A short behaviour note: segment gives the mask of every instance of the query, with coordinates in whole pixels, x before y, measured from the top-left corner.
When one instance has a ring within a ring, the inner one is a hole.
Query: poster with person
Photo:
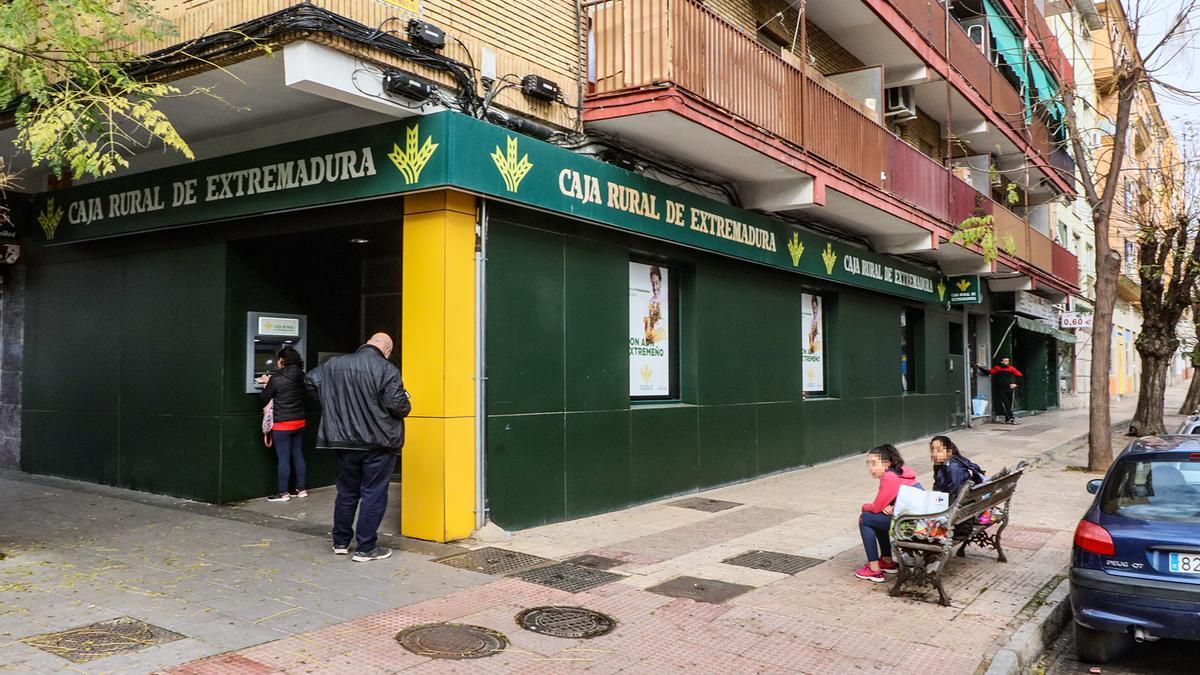
[[[631,261],[629,284],[629,340],[630,396],[634,398],[665,398],[671,396],[671,340],[675,338],[670,333],[670,283],[669,270],[664,267]]]
[[[824,346],[822,297],[811,294],[801,294],[802,312],[802,332],[803,392],[825,392],[824,369]]]

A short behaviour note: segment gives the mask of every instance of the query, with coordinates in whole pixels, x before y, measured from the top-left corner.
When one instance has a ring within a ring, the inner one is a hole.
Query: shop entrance
[[[354,351],[374,332],[387,332],[396,343],[392,358],[399,364],[401,345],[402,230],[396,222],[345,226],[228,242],[227,252],[227,296],[231,341],[239,345],[253,335],[246,335],[245,320],[247,312],[269,312],[306,317],[305,370],[311,369],[333,356]],[[322,524],[332,523],[335,464],[332,452],[315,450],[316,420],[309,420],[305,441],[308,498],[270,504],[263,498],[276,490],[276,459],[273,450],[258,443],[262,455],[261,470],[247,480],[257,480],[260,496],[239,504],[249,510]],[[255,415],[262,414],[258,395],[247,394],[237,407]],[[399,461],[388,501],[397,511],[400,504]],[[244,354],[232,348],[228,356],[230,370],[243,369]],[[400,518],[388,518],[379,530],[385,534],[399,534]]]

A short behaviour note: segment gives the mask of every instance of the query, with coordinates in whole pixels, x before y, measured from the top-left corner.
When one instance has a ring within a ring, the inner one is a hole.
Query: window
[[[902,392],[918,392],[918,364],[916,343],[921,321],[921,312],[917,310],[906,309],[901,311],[900,318],[900,369]]]
[[[679,396],[678,363],[678,278],[673,269],[663,265],[630,261],[629,283],[629,391],[632,400],[677,400]]]
[[[1143,520],[1200,523],[1200,461],[1148,460],[1142,461],[1126,460],[1116,467],[1105,483],[1105,489],[1101,501],[1101,508],[1105,513]]]
[[[821,296],[809,294],[801,294],[801,317],[802,373],[803,390],[805,394],[826,394],[824,359],[825,351],[825,305]]]
[[[1125,274],[1133,276],[1137,274],[1137,260],[1136,241],[1125,240],[1124,270]]]
[[[1067,227],[1065,223],[1058,220],[1057,224],[1058,242],[1060,246],[1067,247],[1070,241]]]

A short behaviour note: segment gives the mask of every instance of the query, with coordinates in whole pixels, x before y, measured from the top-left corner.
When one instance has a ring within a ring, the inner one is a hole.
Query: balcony
[[[878,188],[882,182],[886,130],[831,87],[766,49],[753,38],[695,0],[612,0],[591,5],[594,50],[592,87],[587,102],[589,122],[624,119],[662,110],[653,106],[640,108],[632,102],[679,97],[679,104],[711,117],[709,125],[742,126],[741,135],[752,138],[760,129],[798,149],[802,149]],[[683,143],[696,146],[697,136],[684,134]],[[729,167],[728,157],[713,168]],[[644,122],[664,123],[661,117]]]

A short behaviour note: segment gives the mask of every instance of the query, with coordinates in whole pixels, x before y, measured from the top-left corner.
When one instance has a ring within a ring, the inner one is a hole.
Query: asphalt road
[[[1161,675],[1200,672],[1200,642],[1192,642],[1163,640],[1152,643],[1135,644],[1125,655],[1106,664],[1099,665],[1082,663],[1077,660],[1074,651],[1072,631],[1068,626],[1044,661],[1046,675],[1073,675],[1097,672],[1107,675]],[[1097,666],[1100,671],[1091,671]]]

